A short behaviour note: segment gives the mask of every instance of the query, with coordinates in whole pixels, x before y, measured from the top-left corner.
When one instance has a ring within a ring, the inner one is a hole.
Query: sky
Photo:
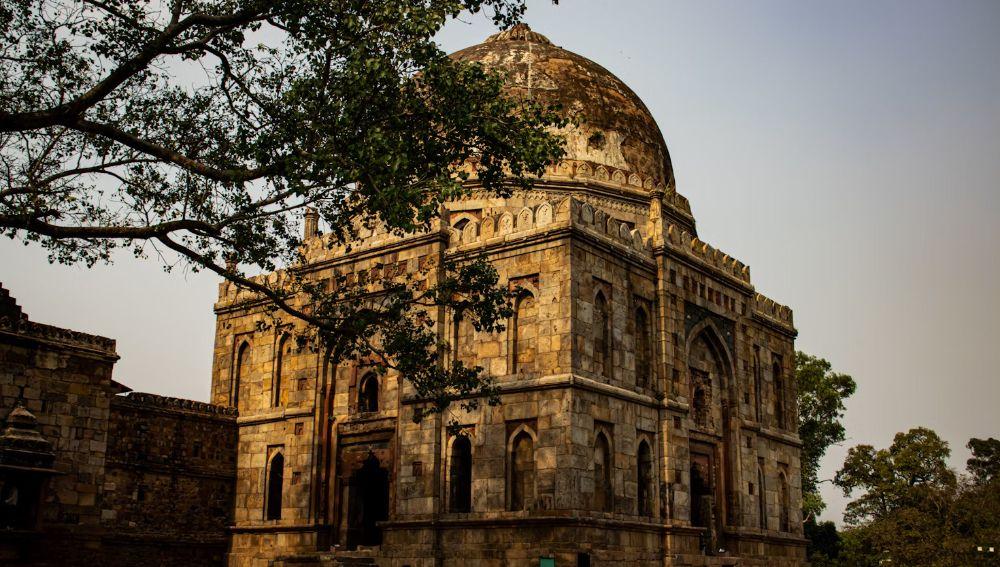
[[[858,393],[846,403],[847,442],[829,451],[820,474],[830,479],[853,444],[889,445],[894,433],[918,426],[931,427],[952,445],[954,467],[964,468],[969,437],[1000,437],[1000,288],[1000,3],[995,1],[851,0],[826,3],[796,0],[714,1],[562,0],[559,5],[530,1],[525,21],[559,45],[592,59],[622,78],[646,103],[663,132],[672,156],[678,191],[689,198],[702,239],[751,266],[752,281],[759,291],[794,309],[798,349],[823,357],[858,381]],[[156,261],[120,256],[113,266],[83,267],[49,266],[43,250],[7,240],[0,242],[0,278],[33,320],[116,338],[120,356],[114,377],[136,390],[208,400],[218,280],[212,275],[163,271]],[[442,47],[450,52],[481,41],[494,31],[485,18],[469,16],[448,25],[438,36]],[[826,483],[824,519],[839,521],[847,499]]]

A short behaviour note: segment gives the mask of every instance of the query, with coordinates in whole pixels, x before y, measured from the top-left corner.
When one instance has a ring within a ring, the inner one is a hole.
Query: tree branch
[[[118,239],[122,240],[159,238],[172,232],[183,230],[195,231],[212,236],[219,234],[219,228],[207,222],[185,219],[165,222],[144,227],[120,226],[72,226],[56,225],[40,220],[39,217],[52,216],[53,212],[43,212],[32,215],[0,215],[0,227],[29,231],[56,239]]]
[[[63,125],[81,132],[95,134],[120,143],[132,149],[178,166],[186,170],[215,181],[239,183],[250,181],[281,173],[286,165],[284,158],[266,167],[252,169],[240,168],[221,169],[210,166],[172,150],[130,134],[110,125],[82,119],[72,120]]]

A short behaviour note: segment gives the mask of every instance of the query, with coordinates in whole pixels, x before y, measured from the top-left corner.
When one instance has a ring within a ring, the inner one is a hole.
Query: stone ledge
[[[654,397],[616,386],[606,384],[577,374],[568,373],[520,379],[515,382],[497,383],[500,395],[528,391],[565,388],[575,388],[605,394],[620,399],[659,409],[666,409],[681,410],[686,406],[676,403],[669,403],[665,400],[658,400]],[[426,401],[411,395],[402,398],[403,405],[412,405]]]
[[[560,526],[590,526],[602,528],[612,528],[669,534],[688,534],[693,535],[701,533],[704,529],[683,525],[677,525],[666,522],[649,522],[645,521],[590,517],[560,513],[541,515],[525,515],[514,512],[508,517],[456,519],[443,518],[431,519],[398,520],[379,523],[386,530],[397,530],[431,528],[502,527]]]
[[[240,426],[245,426],[263,424],[298,417],[312,416],[314,412],[312,408],[276,408],[272,410],[251,415],[239,416],[236,423]]]
[[[140,408],[153,407],[170,411],[199,414],[209,416],[235,417],[238,413],[235,408],[211,404],[193,400],[156,395],[148,393],[136,392],[130,392],[126,395],[113,398],[113,404]]]
[[[119,358],[116,352],[116,341],[108,338],[30,321],[26,319],[13,319],[3,316],[0,320],[0,333],[8,334],[20,338],[35,340],[55,346],[72,348],[92,353],[114,360]]]
[[[257,524],[232,526],[228,527],[228,531],[232,533],[265,533],[288,532],[294,532],[299,533],[329,529],[331,526],[320,523],[298,524],[273,524]]]

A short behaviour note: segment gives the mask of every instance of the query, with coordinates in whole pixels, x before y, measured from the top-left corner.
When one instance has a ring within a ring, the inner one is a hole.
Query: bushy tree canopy
[[[985,484],[1000,478],[1000,440],[993,438],[983,439],[971,438],[967,446],[973,454],[967,462],[967,469],[977,483]]]
[[[418,289],[410,282],[387,285],[376,293],[346,285],[324,290],[300,276],[303,208],[317,209],[334,246],[350,241],[359,228],[377,226],[399,234],[428,229],[444,201],[461,194],[471,166],[483,188],[500,193],[527,184],[561,153],[561,141],[545,128],[562,123],[553,110],[504,96],[503,79],[478,66],[453,62],[433,41],[434,33],[459,13],[487,11],[501,28],[514,24],[524,11],[524,0],[4,0],[0,10],[0,234],[43,245],[54,262],[91,264],[108,260],[116,247],[132,248],[136,255],[160,257],[168,268],[178,265],[210,270],[257,294],[332,342],[339,357],[374,354],[421,384],[425,394],[444,403],[458,390],[464,396],[478,391],[475,369],[442,370],[428,312],[432,307],[464,308],[485,329],[497,329],[508,311],[491,268],[447,265],[436,289]],[[277,286],[247,275],[284,267],[289,271]]]
[[[797,397],[799,422],[798,429],[802,444],[801,462],[804,517],[813,519],[825,506],[819,493],[819,464],[829,447],[845,440],[845,429],[842,422],[845,410],[844,401],[856,392],[856,384],[851,376],[833,371],[830,363],[824,359],[812,356],[798,351],[795,359],[796,365]]]
[[[851,449],[835,481],[848,495],[857,490],[861,494],[848,505],[846,519],[850,525],[841,535],[837,558],[825,565],[861,566],[896,565],[938,567],[960,567],[970,565],[1000,565],[1000,556],[989,552],[1000,536],[1000,480],[977,475],[976,454],[970,462],[970,476],[958,478],[945,462],[951,451],[934,431],[924,428],[914,428],[907,432],[897,434],[890,448],[878,450],[864,444]],[[973,439],[969,447],[983,445]]]
[[[956,476],[946,463],[950,453],[949,445],[930,429],[919,427],[895,435],[893,442],[889,448],[877,450],[869,445],[859,445],[850,449],[843,465],[833,482],[843,490],[845,495],[850,495],[855,491],[861,492],[860,496],[848,504],[845,517],[848,523],[861,523],[886,517],[897,509],[923,502],[937,491],[956,487]]]

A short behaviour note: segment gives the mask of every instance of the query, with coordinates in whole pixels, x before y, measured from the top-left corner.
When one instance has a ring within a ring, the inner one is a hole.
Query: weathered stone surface
[[[455,55],[509,73],[512,92],[563,104],[585,120],[570,135],[569,157],[548,170],[532,189],[501,198],[481,190],[473,175],[467,196],[448,203],[442,223],[428,234],[401,237],[376,229],[347,248],[330,247],[325,235],[307,240],[305,271],[317,279],[368,277],[376,264],[395,266],[388,278],[417,273],[433,284],[442,258],[459,260],[484,253],[512,289],[521,289],[516,316],[502,334],[483,334],[447,312],[436,324],[454,359],[484,367],[500,386],[502,404],[413,422],[415,395],[411,386],[391,374],[378,383],[379,411],[361,411],[360,386],[369,370],[364,362],[331,365],[318,348],[295,348],[278,357],[279,332],[257,330],[266,313],[245,306],[233,286],[220,286],[212,394],[216,405],[239,405],[239,454],[231,566],[249,566],[309,557],[322,564],[359,543],[357,509],[369,477],[381,470],[387,480],[387,521],[381,524],[381,544],[354,551],[381,565],[535,565],[541,555],[571,566],[582,552],[601,565],[803,565],[800,510],[799,443],[795,430],[792,312],[755,292],[746,266],[698,239],[687,200],[675,191],[667,149],[653,119],[632,91],[600,66],[554,46],[540,35],[520,26]],[[464,473],[454,454],[456,434],[447,424],[455,423],[471,443],[470,509],[454,510],[452,491]],[[279,451],[283,455],[284,501],[279,519],[265,517],[268,465]]]
[[[5,452],[0,461],[0,488],[18,487],[18,504],[30,509],[29,517],[10,526],[0,526],[0,563],[7,565],[223,565],[228,541],[226,530],[231,521],[235,470],[235,414],[225,407],[147,395],[118,396],[128,389],[112,380],[112,367],[117,358],[113,340],[29,321],[6,291],[0,286],[0,418],[14,435],[1,444],[17,453]],[[29,448],[33,462],[23,460]],[[12,517],[4,510],[4,522]]]

